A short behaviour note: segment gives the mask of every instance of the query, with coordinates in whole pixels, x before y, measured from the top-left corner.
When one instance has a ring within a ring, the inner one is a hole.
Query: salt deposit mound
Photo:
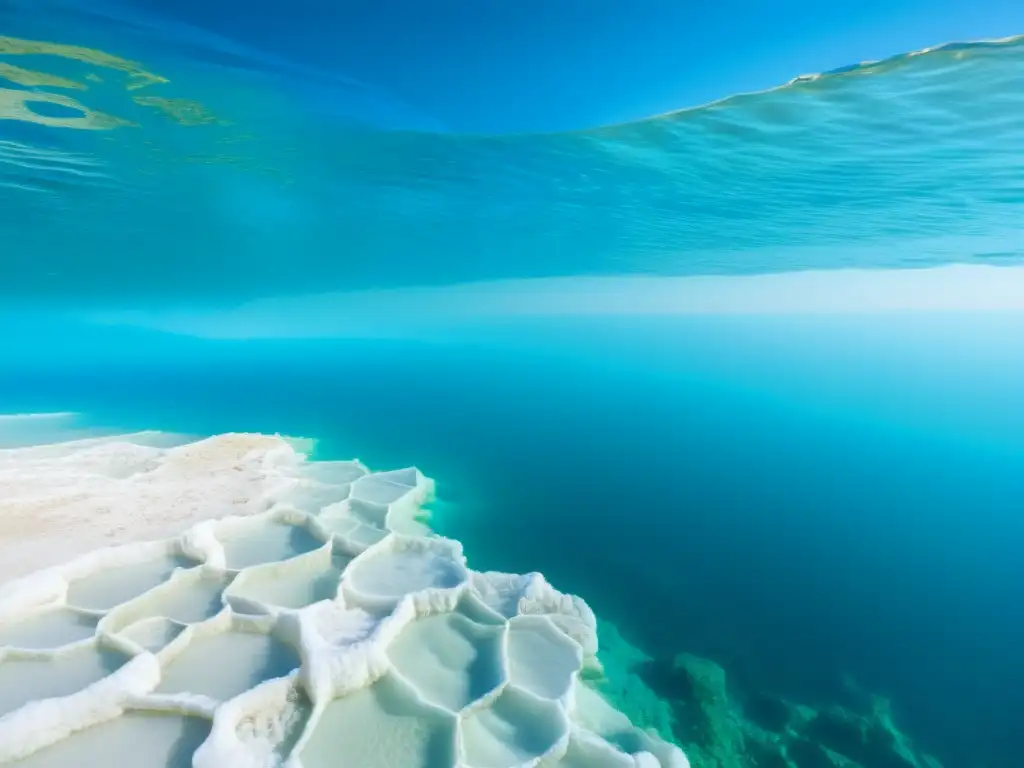
[[[524,576],[470,571],[459,543],[436,536],[421,521],[433,484],[415,469],[374,473],[358,462],[309,462],[286,439],[265,436],[227,435],[179,445],[163,436],[146,434],[0,451],[0,556],[7,579],[32,567],[51,566],[0,585],[0,764],[39,768],[119,764],[128,753],[135,765],[210,768],[289,765],[295,768],[507,768],[531,766],[574,768],[689,768],[683,752],[632,725],[581,681],[581,671],[597,665],[596,619],[582,599],[557,592],[538,572]]]

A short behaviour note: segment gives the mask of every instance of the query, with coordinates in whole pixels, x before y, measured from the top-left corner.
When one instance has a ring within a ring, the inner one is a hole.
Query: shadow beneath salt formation
[[[318,549],[324,546],[324,541],[316,538],[305,526],[293,525],[288,537],[287,546],[296,554],[301,554]],[[290,558],[296,555],[289,555]]]
[[[307,725],[313,711],[313,705],[301,689],[296,689],[296,701],[293,705],[295,710],[296,716],[283,726],[279,739],[274,748],[274,752],[282,765],[291,757],[297,745],[304,734]]]
[[[300,666],[301,662],[299,652],[291,645],[269,634],[268,643],[262,661],[262,665],[254,669],[254,676],[258,680],[257,685],[268,680],[284,677],[290,674]]]
[[[333,600],[337,595],[342,575],[353,558],[336,553],[332,553],[331,562],[331,567],[312,582],[310,592],[311,604],[324,600]]]
[[[117,671],[129,660],[125,655],[118,651],[98,645],[97,650],[97,657],[100,668],[108,675]]]
[[[391,688],[386,683],[382,685],[373,685],[371,690],[381,713],[390,718],[407,720],[418,719],[429,722],[424,716],[422,705],[403,696],[397,687]],[[419,760],[423,766],[446,766],[451,764],[453,757],[454,732],[436,724],[431,727],[424,727],[424,731]]]
[[[473,711],[462,720],[462,745],[467,764],[475,766],[502,765],[533,765],[553,748],[569,731],[569,723],[555,702],[539,700],[510,686],[504,689],[498,697],[484,708]]]
[[[491,694],[506,678],[506,671],[503,667],[500,646],[500,637],[495,637],[493,642],[486,640],[481,642],[477,653],[471,660],[466,670],[469,687],[467,693],[468,699],[472,702],[476,702]]]
[[[193,764],[193,756],[209,735],[212,725],[207,721],[194,717],[183,717],[182,722],[181,734],[171,748],[166,764],[166,768],[191,768]]]

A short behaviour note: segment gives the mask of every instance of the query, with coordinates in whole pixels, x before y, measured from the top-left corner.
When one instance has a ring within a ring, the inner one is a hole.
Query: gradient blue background
[[[574,132],[467,137],[438,130],[510,132],[597,125],[784,81],[796,74],[962,36],[1017,32],[1013,13],[976,12],[970,25],[947,7],[898,9],[850,21],[851,9],[776,8],[745,14],[718,4],[684,19],[679,8],[554,4],[411,5],[407,16],[386,4],[254,6],[236,14],[232,4],[114,6],[115,0],[10,0],[2,29],[16,36],[89,46],[138,61],[169,81],[130,91],[122,73],[55,56],[4,57],[53,75],[104,80],[72,93],[83,104],[137,124],[114,131],[56,130],[24,120],[3,120],[0,159],[8,183],[0,187],[0,238],[8,254],[0,264],[0,297],[5,303],[127,306],[228,304],[253,297],[545,276],[739,274],[812,268],[924,266],[956,262],[1024,263],[1019,211],[1024,199],[1024,89],[1019,88],[1024,39],[914,56],[662,118]],[[217,119],[199,125],[176,122],[137,98],[197,100]]]
[[[974,3],[946,0],[867,0],[850,4],[817,0],[722,0],[715,2],[583,0],[293,0],[285,5],[261,0],[243,5],[225,0],[95,0],[6,0],[6,5],[36,10],[79,8],[90,19],[116,17],[138,29],[141,18],[160,28],[159,35],[194,44],[192,51],[206,57],[211,36],[219,36],[218,49],[236,44],[273,69],[285,62],[303,68],[311,81],[343,79],[374,87],[411,106],[420,119],[396,116],[396,122],[422,127],[424,118],[449,131],[500,133],[576,129],[630,120],[703,103],[736,93],[776,86],[798,75],[819,72],[952,41],[1000,37],[1024,31],[1024,5],[1003,0]]]

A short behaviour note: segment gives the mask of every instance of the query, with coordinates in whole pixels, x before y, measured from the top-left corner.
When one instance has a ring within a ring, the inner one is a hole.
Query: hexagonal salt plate
[[[414,490],[420,480],[416,469],[409,469],[377,473],[365,476],[355,481],[352,487],[352,498],[385,507],[400,500]]]
[[[342,579],[343,592],[356,604],[373,610],[393,606],[407,595],[429,591],[452,590],[467,582],[469,576],[459,543],[444,539],[425,539],[392,535],[354,559]]]
[[[275,495],[275,499],[282,504],[292,506],[301,511],[313,515],[318,515],[324,510],[347,500],[351,494],[351,486],[347,484],[331,484],[309,480],[305,480]]]
[[[300,609],[313,603],[334,598],[339,587],[341,574],[352,559],[344,556],[333,554],[330,548],[322,547],[313,551],[282,562],[267,563],[243,570],[225,591],[225,598],[236,611],[243,613],[263,612],[268,609]]]
[[[71,581],[68,589],[67,602],[71,605],[85,609],[105,611],[134,598],[166,581],[176,568],[193,568],[197,563],[182,556],[173,554],[164,554],[141,562],[100,569],[82,578]]]
[[[520,616],[509,621],[508,651],[510,678],[513,683],[542,698],[553,699],[563,699],[573,686],[574,675],[581,669],[583,661],[582,649],[544,616]]]
[[[203,695],[219,701],[226,701],[267,680],[287,675],[299,666],[299,656],[292,647],[270,635],[236,629],[229,629],[205,635],[194,636],[180,653],[166,663],[158,693],[185,693]]]
[[[206,738],[210,730],[210,722],[204,719],[168,713],[127,712],[113,719],[76,732],[14,764],[18,768],[78,768],[125,765],[144,766],[148,768],[191,768],[193,754]]]
[[[4,646],[28,649],[52,649],[86,640],[94,635],[97,623],[97,618],[79,613],[67,607],[58,606],[44,608],[14,620],[0,624],[0,646]]]
[[[461,745],[464,762],[473,768],[513,768],[541,758],[553,752],[568,738],[569,724],[563,709],[555,702],[540,699],[508,685],[497,698],[486,707],[475,710],[464,718],[461,724]]]
[[[453,768],[456,762],[456,717],[421,701],[414,690],[390,674],[369,687],[332,701],[323,712],[300,756],[304,768],[335,768],[339,766],[351,766],[355,768]]]
[[[177,638],[188,626],[163,617],[152,617],[135,623],[120,631],[119,636],[136,644],[144,650],[154,653],[158,653]]]
[[[266,563],[284,561],[322,547],[323,542],[314,537],[304,525],[295,525],[276,519],[263,518],[232,525],[228,531],[217,531],[217,537],[224,547],[227,568],[235,570]]]
[[[575,730],[571,736],[566,753],[556,762],[552,764],[551,768],[638,768],[637,763],[632,756],[624,753],[614,747],[603,739],[585,731]]]
[[[128,659],[120,653],[98,645],[95,641],[87,645],[81,645],[53,654],[47,658],[18,658],[9,655],[0,662],[0,718],[31,701],[67,696],[80,691],[119,669]]]
[[[405,628],[388,649],[388,654],[398,673],[412,684],[426,701],[456,712],[495,693],[507,681],[503,658],[503,641],[504,627],[478,625],[459,613],[432,616],[415,621]]]
[[[340,486],[350,484],[369,473],[368,469],[358,461],[311,461],[300,466],[299,471],[302,476],[320,483]]]
[[[175,572],[171,579],[148,592],[112,610],[99,624],[101,631],[116,632],[123,628],[149,618],[162,617],[184,624],[189,624],[203,621],[219,613],[224,607],[222,593],[233,577],[201,566],[188,570]]]

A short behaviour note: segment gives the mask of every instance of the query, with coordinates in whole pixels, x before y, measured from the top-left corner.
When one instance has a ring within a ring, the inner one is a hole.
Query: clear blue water
[[[379,469],[415,463],[441,484],[435,527],[463,541],[474,567],[543,572],[560,588],[578,593],[659,661],[685,651],[717,660],[739,687],[820,705],[843,699],[845,678],[891,700],[901,728],[947,767],[1014,768],[1024,699],[1024,522],[1024,314],[975,313],[508,320],[421,339],[211,341],[88,322],[89,312],[157,308],[182,314],[265,297],[550,276],[744,274],[805,269],[921,267],[956,262],[1011,265],[1024,261],[1024,136],[1023,41],[965,45],[858,67],[699,109],[617,126],[551,135],[477,136],[381,128],[402,109],[387,98],[163,28],[49,4],[47,14],[0,2],[0,68],[0,121],[0,412],[80,411],[96,424],[202,433],[252,429],[318,437],[322,458],[358,456]],[[91,50],[27,46],[25,40],[61,42]]]

